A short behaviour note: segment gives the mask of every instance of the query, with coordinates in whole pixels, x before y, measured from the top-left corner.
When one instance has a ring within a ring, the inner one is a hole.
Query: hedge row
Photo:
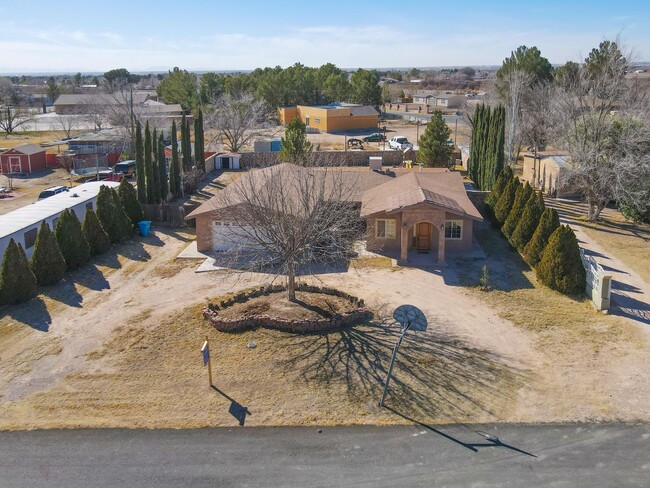
[[[523,184],[514,176],[510,167],[506,167],[499,175],[492,191],[486,200],[486,204],[490,210],[490,216],[495,226],[499,228],[510,243],[536,271],[537,278],[547,286],[564,294],[575,295],[585,292],[585,272],[580,255],[577,238],[568,225],[561,225],[556,210],[546,208],[541,192],[537,194],[528,183]]]
[[[0,304],[10,305],[23,302],[31,298],[36,294],[38,285],[45,286],[54,285],[64,278],[66,272],[82,267],[90,261],[91,256],[101,254],[107,251],[111,244],[130,238],[135,224],[125,211],[126,207],[134,218],[141,218],[142,210],[130,183],[123,179],[118,192],[106,186],[101,186],[97,199],[97,214],[91,209],[87,210],[82,225],[74,211],[67,209],[62,212],[57,221],[53,232],[44,220],[40,225],[31,258],[29,261],[22,246],[11,239],[5,251],[0,269]]]

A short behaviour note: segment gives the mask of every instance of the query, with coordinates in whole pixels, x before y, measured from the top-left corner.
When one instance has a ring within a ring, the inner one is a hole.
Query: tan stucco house
[[[431,263],[443,264],[448,251],[460,253],[471,250],[472,244],[473,222],[483,219],[468,197],[460,173],[437,168],[423,169],[393,169],[382,171],[372,171],[367,168],[329,168],[327,174],[339,181],[344,178],[351,186],[350,199],[358,205],[360,218],[366,222],[366,245],[368,250],[396,258],[402,263],[408,263],[414,254],[429,254]],[[236,201],[228,196],[229,186],[189,214],[186,219],[196,219],[197,250],[202,251],[226,251],[219,234],[229,227],[228,214],[232,215]],[[249,172],[231,185],[236,185],[243,178],[263,179],[265,172],[285,172],[307,170],[286,163]],[[318,168],[309,168],[312,172]]]

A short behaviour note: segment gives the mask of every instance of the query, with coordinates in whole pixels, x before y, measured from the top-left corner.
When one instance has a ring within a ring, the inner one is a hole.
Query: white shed
[[[72,209],[81,222],[83,221],[87,208],[96,209],[96,200],[101,186],[116,187],[120,184],[116,182],[99,181],[86,183],[57,194],[0,216],[0,259],[1,259],[11,239],[22,246],[29,258],[33,251],[39,227],[42,221],[46,221],[49,227],[53,230],[60,215],[66,209]]]
[[[215,156],[215,169],[240,169],[240,162],[241,154],[237,153],[226,152],[224,153],[220,153]]]

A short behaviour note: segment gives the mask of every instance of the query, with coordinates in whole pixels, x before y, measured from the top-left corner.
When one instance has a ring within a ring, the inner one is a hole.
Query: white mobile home
[[[72,188],[68,190],[0,216],[0,260],[12,237],[17,244],[21,244],[29,258],[32,254],[39,227],[42,221],[46,221],[49,227],[53,230],[60,215],[65,209],[72,209],[81,222],[83,221],[87,209],[91,208],[96,211],[96,200],[101,186],[116,187],[120,184],[116,182],[99,181],[86,183]]]

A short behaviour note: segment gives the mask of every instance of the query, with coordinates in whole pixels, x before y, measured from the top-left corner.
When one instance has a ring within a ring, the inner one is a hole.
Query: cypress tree
[[[508,182],[513,179],[513,174],[511,168],[508,166],[500,172],[495,184],[492,189],[485,202],[487,206],[493,209],[497,202],[500,196]]]
[[[153,179],[152,196],[152,202],[150,203],[159,204],[160,202],[160,174],[158,166],[159,156],[158,134],[157,129],[154,129],[151,142],[152,146],[152,175]]]
[[[37,281],[36,277],[30,268],[26,255],[21,245],[16,243],[12,237],[5,251],[0,269],[0,303],[8,305],[20,303],[28,300],[36,294],[37,286]]]
[[[144,158],[145,162],[146,184],[146,203],[151,204],[155,203],[154,195],[155,191],[154,182],[154,176],[152,160],[152,151],[151,134],[148,122],[148,120],[145,126]]]
[[[133,223],[125,211],[120,198],[114,188],[110,188],[109,191],[112,202],[114,207],[114,211],[116,231],[119,234],[120,240],[132,238],[133,230]]]
[[[206,171],[205,162],[205,158],[204,151],[205,153],[204,142],[203,113],[200,107],[197,116],[194,123],[195,141],[195,163],[197,168],[204,172]]]
[[[102,227],[108,235],[112,243],[118,243],[122,238],[120,227],[118,223],[117,210],[108,186],[102,185],[98,194],[96,206],[97,210],[97,215]]]
[[[520,185],[519,179],[515,176],[507,184],[497,202],[494,208],[495,225],[501,227],[508,216],[513,205],[516,193]]]
[[[553,232],[545,249],[541,260],[536,270],[537,278],[547,286],[564,294],[577,295],[584,292],[586,281],[586,273],[581,260],[577,238],[568,225],[562,225]]]
[[[172,134],[171,132],[172,141],[171,145],[172,159],[170,169],[170,190],[174,198],[181,198],[182,196],[181,171],[178,150],[177,133],[175,120],[172,125]]]
[[[516,193],[513,205],[506,219],[503,224],[502,229],[503,233],[508,239],[516,227],[521,217],[525,204],[530,198],[534,198],[534,192],[528,182],[527,182],[519,187]]]
[[[485,143],[485,152],[480,174],[480,190],[488,190],[492,187],[489,184],[490,174],[493,169],[494,161],[493,162],[496,145],[496,133],[495,118],[491,108],[489,106],[486,111],[486,126],[484,131]]]
[[[67,267],[65,260],[59,248],[56,238],[45,221],[43,221],[39,229],[33,253],[30,260],[30,267],[36,278],[38,284],[45,286],[55,284],[61,280],[65,275]]]
[[[158,162],[159,184],[159,198],[160,202],[164,203],[167,201],[167,197],[169,190],[167,170],[167,165],[165,155],[165,149],[163,135],[161,130],[157,144],[158,144]]]
[[[524,248],[522,253],[524,258],[532,267],[536,267],[540,261],[551,234],[560,226],[559,217],[555,209],[545,209],[541,217],[540,221],[531,238]]]
[[[88,263],[90,259],[90,247],[85,235],[82,230],[81,225],[74,211],[67,209],[63,211],[58,220],[54,231],[60,251],[65,261],[68,270],[74,270]]]
[[[144,152],[141,123],[138,120],[136,131],[136,177],[138,201],[141,203],[147,203],[146,188],[146,172],[144,158]]]
[[[499,105],[498,110],[498,120],[497,143],[495,165],[493,174],[495,178],[503,170],[505,157],[504,151],[505,139],[505,122],[506,124],[505,108],[503,105]]]
[[[181,144],[182,162],[182,166],[183,172],[187,172],[191,169],[192,165],[191,147],[189,123],[184,114],[183,114],[181,122]]]
[[[137,222],[142,221],[144,218],[142,207],[137,198],[137,195],[132,185],[128,182],[126,178],[123,178],[120,183],[118,190],[118,194],[123,208],[134,226]]]
[[[110,238],[102,226],[94,210],[88,209],[86,212],[82,227],[85,236],[89,244],[91,255],[96,255],[105,253],[110,248],[111,242]]]
[[[526,203],[517,224],[509,239],[510,244],[521,253],[532,237],[540,222],[540,219],[544,209],[537,197],[531,197]]]

